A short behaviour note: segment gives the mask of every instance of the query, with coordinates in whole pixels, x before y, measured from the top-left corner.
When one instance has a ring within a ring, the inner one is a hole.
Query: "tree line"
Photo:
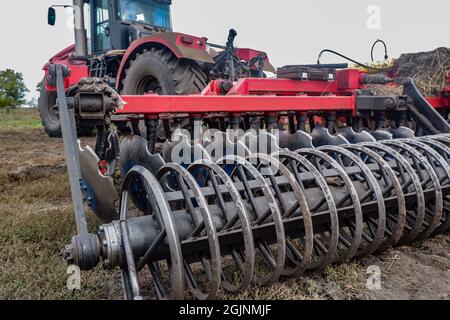
[[[0,70],[0,108],[11,107],[16,107],[21,106],[27,103],[26,95],[29,91],[26,86],[23,79],[23,75],[20,73],[10,69]],[[33,100],[32,104],[35,104]]]

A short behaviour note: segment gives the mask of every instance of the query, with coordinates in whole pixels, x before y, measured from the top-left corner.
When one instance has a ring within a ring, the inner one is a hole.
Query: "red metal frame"
[[[356,101],[357,91],[363,87],[363,73],[357,70],[339,70],[335,81],[307,81],[280,79],[270,79],[248,78],[237,81],[227,93],[222,93],[223,84],[227,81],[221,80],[212,81],[199,95],[177,96],[160,96],[156,95],[136,96],[122,96],[126,104],[123,110],[118,111],[117,114],[139,114],[149,117],[155,117],[166,114],[183,114],[198,115],[220,113],[238,114],[243,113],[274,113],[322,111],[349,112],[356,116]],[[431,97],[427,100],[436,108],[450,108],[448,92],[444,92],[441,97]]]
[[[316,111],[350,111],[354,112],[355,100],[355,96],[247,96],[243,95],[227,96],[204,96],[200,95],[178,96],[168,96],[148,95],[146,96],[122,96],[123,100],[127,103],[123,110],[118,111],[117,114],[142,114],[148,116],[154,116],[167,113],[176,114],[176,113],[185,114],[222,113],[259,113],[284,112],[295,111],[299,112]]]
[[[281,79],[266,79],[252,78],[240,79],[227,94],[221,93],[220,85],[223,80],[217,80],[210,83],[200,95],[176,96],[160,96],[156,95],[136,96],[122,96],[126,104],[124,109],[117,112],[117,114],[140,114],[150,117],[162,114],[180,114],[237,113],[267,113],[290,112],[328,111],[356,112],[356,89],[344,88],[344,84],[357,78],[359,83],[361,78],[358,70],[344,70],[338,81],[305,81]],[[338,89],[339,85],[343,89]],[[344,77],[352,78],[350,80]]]
[[[117,114],[140,114],[150,117],[171,113],[176,114],[238,113],[254,113],[324,111],[344,111],[356,113],[356,93],[358,89],[364,88],[363,81],[364,72],[355,69],[337,70],[336,81],[306,81],[282,79],[265,79],[253,78],[241,79],[235,83],[227,94],[221,93],[220,84],[223,80],[212,81],[203,91],[200,95],[178,96],[159,96],[155,95],[139,96],[122,96],[123,100],[127,103],[124,109],[117,112]],[[75,46],[70,46],[53,57],[43,68],[47,75],[48,65],[56,63],[68,66],[71,71],[71,76],[65,79],[65,88],[78,84],[79,79],[90,76],[88,66],[83,62],[72,61],[71,57]],[[449,82],[440,97],[426,97],[431,105],[438,109],[450,108],[450,74],[447,78]],[[46,84],[47,91],[53,91],[57,89]]]

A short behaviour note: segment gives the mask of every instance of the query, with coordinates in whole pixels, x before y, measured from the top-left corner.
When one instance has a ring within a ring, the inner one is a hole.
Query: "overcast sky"
[[[319,51],[324,48],[331,48],[363,61],[370,60],[370,45],[379,37],[389,44],[390,56],[395,57],[404,52],[412,52],[430,50],[440,46],[450,46],[449,32],[450,28],[450,0],[409,1],[405,0],[317,0],[313,1],[299,0],[173,0],[172,18],[175,31],[208,37],[211,42],[224,43],[229,28],[234,27],[238,32],[237,45],[241,47],[250,47],[266,51],[275,66],[300,63],[315,63]],[[43,76],[41,68],[50,57],[73,42],[73,31],[68,27],[66,10],[59,9],[56,27],[47,26],[47,7],[52,4],[70,4],[71,0],[15,0],[2,2],[0,13],[0,70],[10,68],[23,73],[26,83],[30,90],[30,97],[36,97],[35,85]],[[322,62],[341,62],[338,58],[326,56]],[[377,8],[380,9],[380,21],[377,21]],[[378,58],[384,56],[379,47]],[[373,5],[377,6],[373,12]]]

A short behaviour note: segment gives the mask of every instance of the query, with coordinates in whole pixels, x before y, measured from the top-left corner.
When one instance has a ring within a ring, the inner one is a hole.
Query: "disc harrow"
[[[308,270],[322,269],[332,264],[342,263],[356,257],[366,256],[395,245],[404,244],[450,230],[448,199],[450,191],[450,135],[428,137],[368,142],[294,150],[279,148],[271,154],[253,153],[247,147],[246,156],[228,155],[217,159],[210,155],[206,157],[206,148],[202,147],[202,157],[187,165],[171,162],[163,164],[158,171],[147,159],[135,158],[132,168],[125,173],[120,199],[120,219],[111,223],[102,225],[98,234],[99,256],[107,270],[121,267],[127,299],[137,299],[143,296],[139,274],[149,272],[156,291],[157,298],[184,298],[187,290],[191,297],[202,300],[215,298],[221,288],[232,293],[248,289],[251,284],[270,285],[282,278],[299,276]],[[145,154],[147,147],[143,138],[134,137],[132,142],[124,140],[121,154],[128,159],[127,150],[142,149],[137,154]],[[136,210],[130,210],[129,197],[142,214],[136,215]],[[71,249],[78,246],[75,239]]]
[[[83,270],[91,270],[101,263],[106,270],[120,269],[126,299],[140,299],[155,296],[160,299],[194,298],[200,300],[215,299],[221,290],[236,293],[249,289],[251,285],[270,286],[281,279],[300,276],[310,270],[320,270],[329,266],[450,231],[450,125],[419,92],[412,81],[405,82],[405,96],[373,96],[364,89],[365,80],[387,82],[387,77],[372,77],[355,70],[341,70],[325,77],[326,81],[306,81],[283,79],[244,79],[227,85],[221,80],[214,81],[198,96],[119,96],[112,90],[76,90],[77,96],[65,97],[62,66],[55,65],[58,99],[66,150],[78,233],[65,248],[65,259]],[[75,115],[86,115],[97,126],[98,136],[96,150],[87,147],[76,152],[76,136],[73,131]],[[132,124],[133,138],[120,141],[108,122],[111,113],[127,114]],[[102,223],[97,234],[88,233],[83,204],[76,178],[78,178],[87,203]],[[160,126],[171,139],[160,143],[157,138]],[[115,189],[116,166],[120,174],[122,185],[120,193]],[[188,127],[188,133],[173,129]]]

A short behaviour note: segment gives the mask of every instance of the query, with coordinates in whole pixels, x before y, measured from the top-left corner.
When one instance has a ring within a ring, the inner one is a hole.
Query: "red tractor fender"
[[[129,46],[124,55],[121,62],[117,76],[116,83],[116,89],[120,90],[122,81],[125,71],[128,67],[131,60],[135,58],[136,54],[140,53],[145,49],[149,49],[155,47],[161,47],[166,48],[172,52],[179,59],[183,58],[208,63],[215,64],[212,56],[207,49],[207,39],[180,33],[172,32],[165,32],[159,34],[146,37],[136,40]]]
[[[75,45],[71,45],[50,58],[49,62],[44,65],[43,70],[45,74],[45,79],[47,79],[48,71],[49,66],[53,64],[60,64],[64,65],[68,67],[70,71],[70,76],[64,79],[65,89],[77,84],[80,79],[89,76],[89,68],[86,62],[82,61],[77,61],[70,59],[75,50]],[[56,91],[56,87],[52,86],[48,84],[47,80],[45,80],[46,91],[50,92],[52,91]]]

